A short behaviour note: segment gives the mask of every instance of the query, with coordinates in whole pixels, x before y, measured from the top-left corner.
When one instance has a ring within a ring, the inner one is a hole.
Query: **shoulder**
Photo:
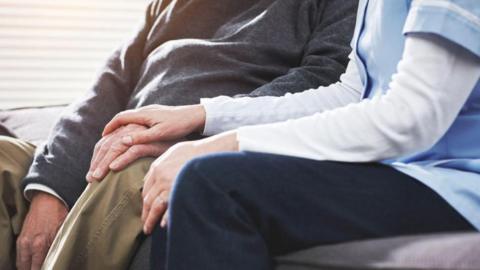
[[[152,1],[151,1],[148,7],[149,14],[151,18],[155,18],[159,16],[166,8],[166,7],[172,3],[172,0],[154,0]]]

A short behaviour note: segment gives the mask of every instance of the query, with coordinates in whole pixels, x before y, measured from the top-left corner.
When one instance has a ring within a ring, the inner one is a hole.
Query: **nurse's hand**
[[[142,194],[143,200],[143,206],[141,218],[144,224],[143,230],[147,234],[151,233],[155,225],[159,223],[162,218],[161,226],[165,227],[167,223],[167,210],[172,188],[179,172],[185,163],[194,158],[203,155],[217,152],[238,151],[238,145],[236,132],[228,132],[197,141],[182,142],[175,145],[168,150],[156,160],[154,161],[145,177],[144,185]]]
[[[194,132],[201,132],[204,126],[206,113],[202,105],[174,106],[152,105],[137,109],[124,111],[115,116],[106,126],[102,136],[106,136],[123,126],[130,124],[135,124],[147,127],[148,129],[140,131],[133,131],[127,134],[122,138],[122,142],[127,145],[132,145],[163,141],[169,141],[178,140]]]

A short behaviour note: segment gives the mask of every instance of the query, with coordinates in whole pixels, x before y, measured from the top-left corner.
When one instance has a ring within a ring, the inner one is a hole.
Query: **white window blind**
[[[0,109],[19,107],[48,105],[69,103],[84,92],[92,83],[95,73],[112,51],[133,32],[142,18],[147,0],[0,0]]]

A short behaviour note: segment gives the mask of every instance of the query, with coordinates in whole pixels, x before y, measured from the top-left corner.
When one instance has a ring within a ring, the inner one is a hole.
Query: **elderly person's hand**
[[[142,132],[147,130],[148,128],[144,126],[135,124],[127,124],[129,125],[119,127],[113,132],[105,136],[96,144],[88,173],[87,174],[86,178],[89,182],[102,180],[110,170],[117,171],[123,169],[129,164],[138,159],[144,157],[158,157],[163,153],[171,146],[177,142],[175,141],[170,141],[154,142],[142,144],[128,145],[122,143],[122,138],[128,134],[135,132]]]
[[[52,195],[42,192],[37,192],[33,194],[31,203],[16,244],[16,267],[20,270],[36,270],[41,268],[49,249],[59,229],[63,223],[68,213],[68,210],[64,203]]]
[[[161,226],[165,227],[167,223],[168,214],[166,214],[171,191],[175,180],[180,170],[186,162],[196,157],[210,153],[232,151],[238,151],[238,145],[236,132],[228,132],[204,139],[196,141],[183,142],[179,143],[167,150],[164,154],[154,161],[145,177],[145,182],[142,194],[143,198],[142,220],[144,223],[144,232],[149,235],[162,218]]]
[[[205,111],[202,105],[174,106],[153,105],[122,112],[115,116],[106,126],[102,136],[107,136],[123,126],[131,124],[135,124],[144,126],[149,128],[142,130],[132,130],[123,136],[123,143],[127,145],[133,145],[164,141],[171,141],[180,140],[186,136],[194,132],[202,132],[205,121]]]

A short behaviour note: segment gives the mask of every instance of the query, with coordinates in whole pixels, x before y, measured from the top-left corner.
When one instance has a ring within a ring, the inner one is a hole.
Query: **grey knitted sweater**
[[[253,96],[272,95],[276,96],[329,84],[336,81],[345,68],[350,50],[349,43],[353,32],[357,5],[357,0],[160,0],[150,3],[141,26],[134,36],[111,56],[86,95],[70,105],[53,129],[47,142],[37,150],[33,163],[23,183],[24,187],[31,182],[51,187],[71,208],[86,186],[85,175],[88,169],[94,146],[100,138],[103,127],[114,115],[124,110],[151,104],[177,105],[198,103],[200,98],[227,95],[247,94]]]

